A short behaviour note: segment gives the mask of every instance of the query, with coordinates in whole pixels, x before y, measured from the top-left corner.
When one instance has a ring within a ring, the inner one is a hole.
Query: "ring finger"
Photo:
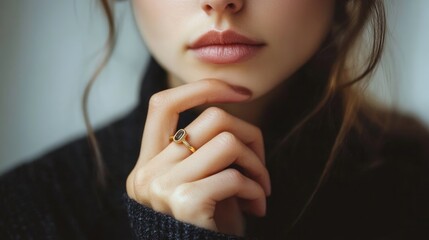
[[[212,107],[207,109],[200,115],[189,125],[185,129],[189,134],[186,139],[186,143],[189,143],[194,148],[198,149],[220,133],[225,132],[230,132],[251,149],[252,149],[261,161],[265,164],[264,148],[262,134],[259,128],[229,114],[223,110],[215,107]],[[192,153],[185,146],[181,146],[175,143],[168,146],[165,150],[167,155],[173,154],[176,156],[170,161],[180,161],[190,155]]]

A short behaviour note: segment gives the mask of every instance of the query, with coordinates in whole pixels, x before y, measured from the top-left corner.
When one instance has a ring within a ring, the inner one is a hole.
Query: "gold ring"
[[[185,129],[180,129],[172,136],[170,136],[170,140],[174,141],[176,143],[182,143],[193,153],[197,150],[189,144],[190,143],[186,141],[187,131],[186,133]]]

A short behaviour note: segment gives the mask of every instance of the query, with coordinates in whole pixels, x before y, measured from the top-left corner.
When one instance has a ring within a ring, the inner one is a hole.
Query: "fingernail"
[[[239,86],[235,86],[233,85],[231,86],[234,91],[242,95],[250,96],[252,95],[252,91],[247,88]]]

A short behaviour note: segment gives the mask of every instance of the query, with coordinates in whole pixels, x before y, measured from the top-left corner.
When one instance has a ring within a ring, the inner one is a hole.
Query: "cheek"
[[[329,30],[332,20],[334,8],[334,0],[279,0],[277,1],[267,1],[266,10],[264,13],[260,12],[258,18],[262,20],[254,23],[263,31],[263,36],[268,36],[270,47],[270,53],[271,63],[275,64],[273,68],[278,70],[278,76],[282,75],[287,77],[297,70],[311,58],[319,48]],[[267,12],[270,13],[268,18]]]
[[[281,55],[286,53],[292,57],[304,57],[312,54],[319,46],[323,40],[331,24],[333,12],[333,0],[280,0],[271,6],[271,17],[266,17],[262,24],[266,26],[272,26],[270,29],[259,27],[261,29],[268,29],[266,34],[271,36],[272,43]]]
[[[189,14],[187,11],[189,9],[185,7],[183,1],[159,0],[133,0],[133,8],[136,22],[143,38],[149,49],[154,55],[163,55],[173,51],[178,51],[178,45],[180,42],[180,37],[179,35],[180,31],[176,26],[182,26],[184,21]]]

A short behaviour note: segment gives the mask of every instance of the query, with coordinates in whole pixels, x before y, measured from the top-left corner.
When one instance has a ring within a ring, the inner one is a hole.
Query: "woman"
[[[241,0],[161,0],[155,1],[133,0],[133,6],[136,21],[153,57],[142,85],[141,101],[138,107],[126,117],[93,134],[89,128],[92,150],[84,138],[78,139],[32,162],[7,173],[1,180],[2,207],[0,232],[6,238],[70,238],[125,239],[133,237],[140,239],[237,239],[241,238],[280,239],[427,239],[429,232],[429,133],[416,121],[376,106],[362,96],[365,82],[377,66],[383,49],[385,29],[383,1],[285,0],[251,1]],[[111,44],[115,33],[109,0],[101,0],[111,27]],[[367,46],[362,37],[366,28],[372,33]],[[357,48],[359,44],[369,48]]]

